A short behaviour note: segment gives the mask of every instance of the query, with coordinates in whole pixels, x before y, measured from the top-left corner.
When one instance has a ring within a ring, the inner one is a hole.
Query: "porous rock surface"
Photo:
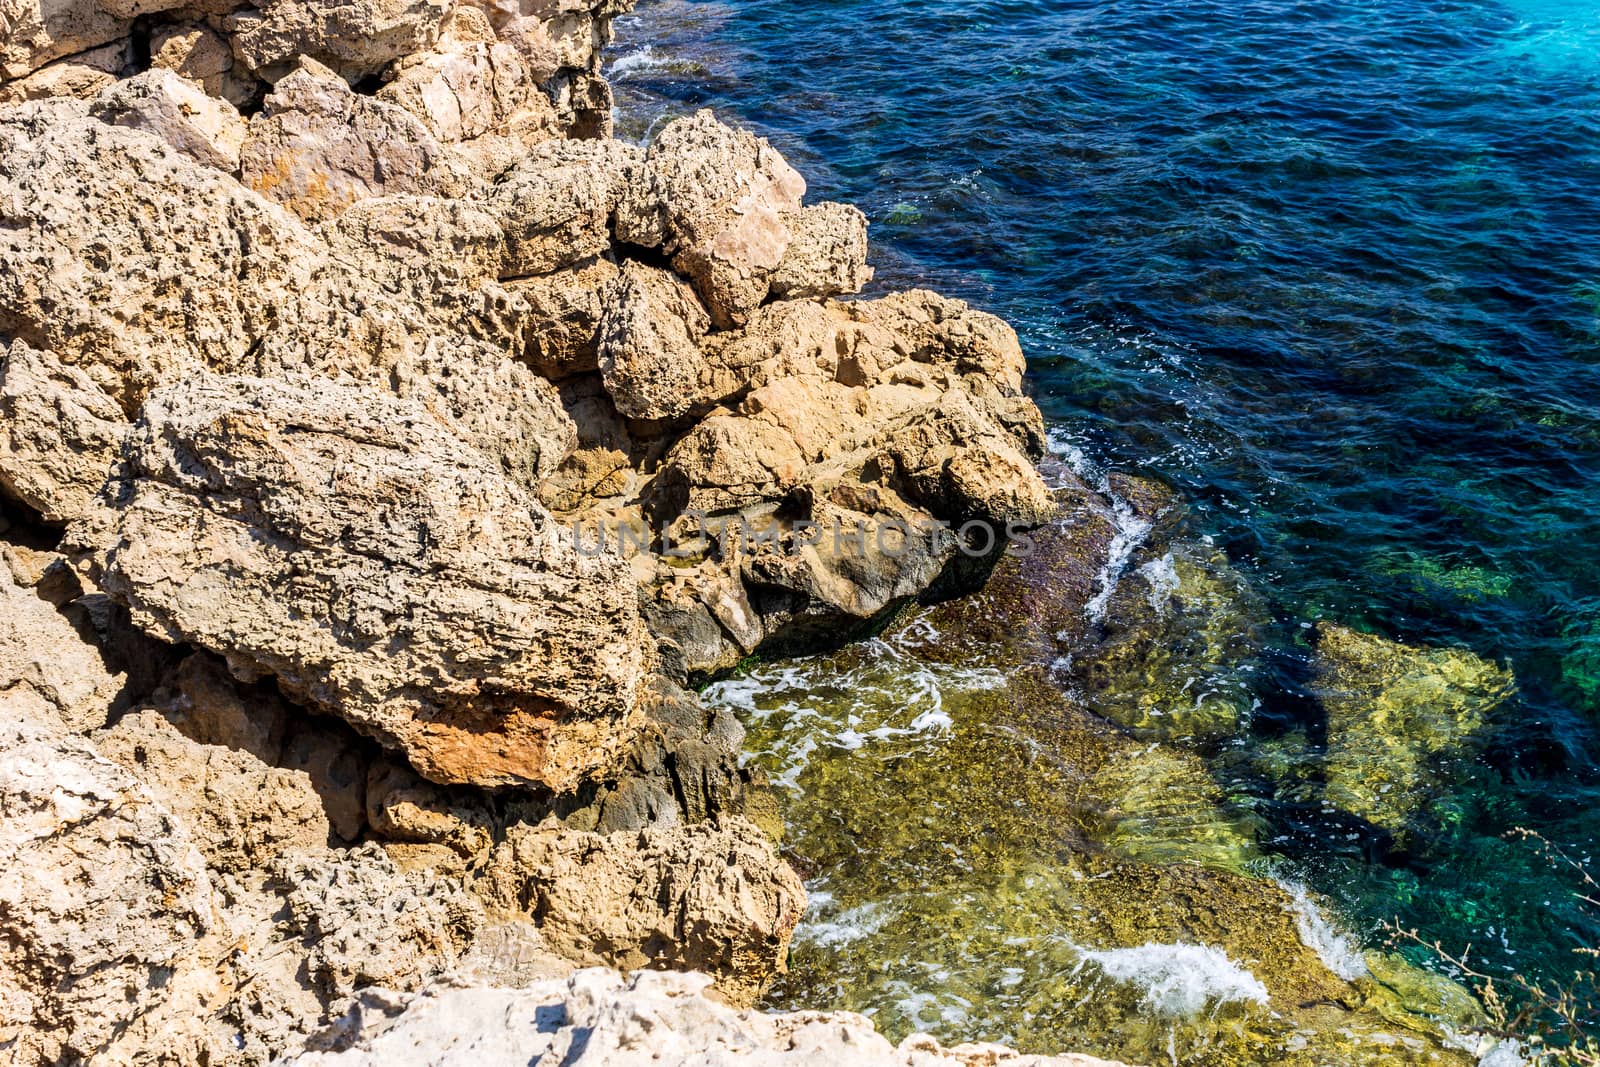
[[[434,987],[412,997],[369,996],[347,1018],[342,1050],[308,1053],[291,1062],[300,1067],[418,1067],[448,1063],[466,1055],[483,1067],[527,1067],[561,1064],[644,1064],[664,1062],[701,1067],[729,1064],[763,1064],[820,1067],[845,1063],[867,1067],[1120,1067],[1115,1063],[1084,1056],[1025,1056],[996,1045],[963,1045],[947,1049],[925,1035],[912,1035],[897,1047],[878,1034],[867,1017],[846,1012],[769,1014],[734,1010],[703,995],[710,981],[704,974],[638,972],[627,978],[613,971],[590,969],[521,989]]]
[[[256,1065],[349,1042],[333,1024],[371,989],[526,985],[588,964],[705,971],[723,999],[747,1006],[782,968],[805,892],[772,840],[782,829],[763,781],[741,765],[738,721],[701,703],[688,686],[754,652],[836,640],[914,598],[975,583],[1001,550],[917,529],[1038,522],[1055,507],[1032,463],[1043,446],[1015,335],[999,320],[928,292],[850,300],[869,282],[865,217],[845,205],[804,203],[805,183],[769,144],[704,112],[667,126],[648,147],[614,142],[599,56],[628,0],[496,3],[449,0],[0,0],[0,893],[0,1052],[24,1067],[61,1063]],[[736,1018],[698,995],[699,978],[669,998]],[[887,523],[903,543],[894,551],[870,527]]]

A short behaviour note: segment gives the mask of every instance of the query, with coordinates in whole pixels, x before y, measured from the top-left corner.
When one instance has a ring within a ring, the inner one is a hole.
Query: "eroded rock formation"
[[[704,112],[671,125],[644,148],[615,142],[598,56],[627,0],[485,3],[450,0],[15,0],[0,4],[0,819],[0,1047],[20,1063],[257,1064],[373,1034],[323,1032],[370,990],[410,993],[446,981],[506,986],[567,974],[575,963],[706,971],[724,999],[747,1006],[782,968],[805,892],[772,843],[780,828],[764,784],[741,765],[742,727],[687,688],[755,651],[832,641],[935,587],[942,594],[977,580],[1018,530],[1054,508],[1033,464],[1043,444],[1015,335],[1001,321],[927,292],[851,300],[869,281],[865,219],[854,207],[805,203],[805,182],[769,144]],[[893,1062],[931,1050],[897,1051],[845,1021],[840,1039]],[[735,1014],[698,997],[698,979],[669,996],[722,1020]]]

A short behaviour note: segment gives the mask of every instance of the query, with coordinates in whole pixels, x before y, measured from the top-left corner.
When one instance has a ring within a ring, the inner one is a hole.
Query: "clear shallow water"
[[[661,115],[712,105],[765,132],[810,179],[814,196],[854,201],[870,216],[882,286],[928,285],[969,299],[1015,323],[1029,352],[1034,393],[1058,434],[1100,464],[1153,475],[1183,492],[1197,533],[1209,534],[1269,606],[1266,669],[1247,680],[1259,703],[1249,735],[1210,755],[1217,781],[1269,822],[1264,840],[1294,876],[1333,898],[1357,933],[1393,916],[1455,946],[1470,940],[1495,965],[1562,974],[1577,939],[1597,933],[1530,849],[1500,839],[1512,825],[1531,825],[1583,855],[1600,839],[1596,714],[1600,706],[1600,7],[1561,1],[1322,3],[1005,0],[754,0],[738,3],[657,0],[620,25],[618,84],[626,131],[641,136]],[[1413,643],[1462,647],[1513,669],[1518,689],[1481,754],[1461,761],[1432,833],[1399,846],[1277,797],[1271,784],[1236,770],[1246,753],[1316,723],[1306,623],[1325,618]]]

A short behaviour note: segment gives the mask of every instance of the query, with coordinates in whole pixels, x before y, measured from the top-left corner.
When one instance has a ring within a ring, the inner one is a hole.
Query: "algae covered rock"
[[[1448,759],[1468,758],[1482,742],[1495,710],[1515,691],[1512,671],[1463,650],[1412,646],[1337,625],[1324,624],[1319,628],[1313,689],[1327,714],[1326,799],[1337,807],[1403,838],[1412,819],[1449,787]]]

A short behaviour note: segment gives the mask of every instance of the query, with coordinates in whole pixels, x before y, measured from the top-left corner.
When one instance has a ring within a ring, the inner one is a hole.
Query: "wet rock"
[[[202,165],[232,174],[239,170],[241,148],[249,131],[245,121],[231,103],[213,96],[172,71],[156,68],[113,85],[95,99],[92,113],[106,123],[147,130]]]
[[[198,378],[150,396],[118,488],[69,535],[77,566],[130,607],[140,626],[220,653],[241,676],[274,675],[289,695],[350,722],[408,757],[430,779],[490,785],[531,784],[564,790],[613,764],[636,730],[632,707],[640,672],[648,662],[634,594],[615,557],[581,557],[562,541],[544,510],[420,407],[385,394],[326,383],[297,385],[253,379]]]
[[[437,987],[407,999],[368,998],[346,1020],[351,1048],[341,1052],[308,1054],[293,1062],[302,1067],[410,1064],[441,1064],[467,1053],[484,1067],[522,1067],[529,1064],[641,1063],[667,1061],[689,1064],[755,1063],[809,1065],[858,1064],[864,1067],[956,1067],[1121,1067],[1114,1063],[1081,1056],[1025,1056],[996,1045],[964,1045],[948,1050],[925,1035],[914,1035],[896,1047],[876,1032],[869,1018],[844,1012],[773,1014],[731,1009],[707,996],[707,975],[639,973],[626,977],[606,970],[585,970],[565,979],[548,980],[524,989]]]
[[[48,523],[64,523],[81,516],[104,484],[119,454],[127,429],[121,409],[83,370],[63,365],[52,353],[35,350],[22,341],[14,341],[0,356],[0,482],[0,488],[35,511]]]
[[[1482,734],[1496,708],[1513,693],[1515,683],[1510,670],[1458,649],[1431,649],[1411,646],[1325,622],[1319,627],[1313,690],[1327,713],[1326,797],[1332,804],[1404,839],[1411,819],[1449,787],[1450,775],[1442,761],[1463,756],[1482,743]]]
[[[787,946],[804,905],[805,893],[798,876],[776,857],[770,842],[749,822],[736,818],[713,823],[668,826],[606,835],[566,830],[556,823],[511,827],[491,858],[479,891],[490,905],[506,912],[524,911],[535,919],[545,940],[568,958],[626,968],[700,969],[717,977],[720,992],[732,1002],[750,1004],[783,965]]]

